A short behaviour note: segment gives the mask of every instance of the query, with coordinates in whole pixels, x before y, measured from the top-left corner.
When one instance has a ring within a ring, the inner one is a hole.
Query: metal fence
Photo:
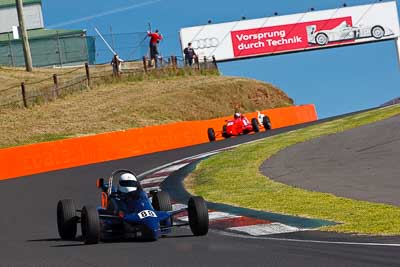
[[[103,34],[103,36],[107,42],[112,48],[115,51],[119,54],[119,57],[127,61],[131,61],[140,60],[144,56],[148,55],[149,47],[149,40],[146,32],[122,33],[112,33],[112,29],[109,33]],[[100,36],[95,38],[96,42],[95,44],[96,48],[96,63],[104,63],[111,59],[113,55],[105,43],[101,40]]]
[[[85,90],[98,84],[102,84],[115,79],[128,78],[132,80],[141,80],[147,76],[152,76],[157,77],[183,75],[187,72],[196,72],[200,73],[206,71],[214,72],[218,70],[215,60],[203,58],[201,63],[197,59],[192,66],[187,66],[182,58],[174,56],[159,58],[157,68],[149,66],[149,58],[143,57],[141,61],[127,61],[122,64],[122,72],[117,74],[113,73],[111,64],[88,65],[66,69],[60,69],[59,73],[53,75],[47,78],[30,82],[22,82],[0,90],[0,109],[9,108],[16,108],[27,107],[55,100],[56,99],[75,92]]]
[[[87,36],[78,34],[64,35],[60,30],[60,34],[56,33],[51,36],[42,37],[38,36],[30,39],[30,45],[33,63],[34,67],[53,66],[61,67],[82,64],[87,61],[91,64],[95,64],[107,62],[111,58],[113,54],[100,37],[92,36]],[[148,54],[148,42],[147,33],[143,32],[136,32],[134,33],[119,33],[115,34],[111,33],[103,35],[105,39],[116,52],[125,60],[138,60]],[[14,67],[25,66],[24,57],[21,40],[14,40],[9,33],[7,38],[0,39],[0,66],[7,66]]]

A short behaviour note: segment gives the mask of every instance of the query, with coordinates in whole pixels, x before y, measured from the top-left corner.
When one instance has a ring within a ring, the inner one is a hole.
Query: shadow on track
[[[36,239],[26,240],[26,242],[62,242],[65,244],[55,245],[49,245],[49,247],[58,248],[66,247],[87,246],[87,245],[83,243],[83,238],[84,237],[80,236],[76,238],[69,240],[63,240],[60,238],[50,238]],[[145,243],[156,242],[154,241],[143,239],[137,238],[135,239],[120,239],[104,240],[99,243],[99,244],[103,243],[104,244],[137,243]],[[185,238],[194,237],[193,235],[189,234],[182,234],[180,235],[170,235],[161,237],[160,239],[174,239]],[[72,242],[80,242],[78,243],[71,243]],[[66,243],[66,242],[70,242],[70,243]]]

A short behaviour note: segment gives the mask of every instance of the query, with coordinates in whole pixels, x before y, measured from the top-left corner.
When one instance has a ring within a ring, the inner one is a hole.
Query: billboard
[[[180,29],[181,46],[185,47],[190,41],[200,58],[214,56],[217,61],[226,61],[244,58],[254,57],[332,47],[393,39],[398,39],[400,32],[396,1],[389,1],[349,7],[342,7],[335,9],[294,14],[290,15],[269,17],[264,18],[216,24],[212,24]]]

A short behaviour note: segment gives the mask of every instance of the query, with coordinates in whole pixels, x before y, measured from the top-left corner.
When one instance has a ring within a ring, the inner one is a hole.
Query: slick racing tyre
[[[263,118],[263,122],[262,123],[266,131],[267,130],[271,130],[271,124],[270,120],[268,116],[264,116]]]
[[[232,136],[228,135],[227,130],[227,125],[224,125],[222,129],[222,136],[225,138],[229,138]]]
[[[253,128],[253,131],[256,132],[256,133],[260,131],[258,121],[256,118],[254,118],[251,120],[251,124]]]
[[[168,193],[164,191],[160,191],[153,194],[152,200],[152,204],[153,208],[157,211],[171,211],[172,209],[172,205],[170,197]]]
[[[208,128],[207,132],[208,134],[208,138],[210,142],[212,142],[216,140],[215,132],[213,128]]]
[[[328,36],[324,33],[320,33],[316,35],[315,40],[318,45],[323,46],[328,44],[329,40]]]
[[[159,192],[154,192],[152,195],[152,204],[153,208],[157,211],[171,211],[172,209],[172,205],[170,197],[168,193],[164,191],[157,191]],[[160,222],[161,227],[165,226],[169,226],[173,225],[173,220],[172,216],[166,221]]]
[[[75,206],[73,200],[69,199],[64,199],[66,200],[60,200],[57,205],[57,219],[58,231],[61,238],[61,239],[66,240],[70,240],[76,238],[78,217],[77,218]]]
[[[100,238],[100,227],[99,216],[96,208],[95,208],[91,206],[84,206],[82,210],[81,219],[82,236],[85,243],[86,244],[96,244],[99,242]]]
[[[208,210],[204,199],[201,197],[196,197],[196,196],[190,198],[188,204],[188,213],[190,229],[195,236],[202,236],[208,234],[209,222]]]
[[[371,30],[371,35],[376,39],[380,39],[385,36],[385,31],[383,27],[379,26],[374,26]]]

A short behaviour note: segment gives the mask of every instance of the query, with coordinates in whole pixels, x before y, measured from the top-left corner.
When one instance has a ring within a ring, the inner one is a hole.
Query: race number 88
[[[141,211],[138,215],[140,219],[143,219],[147,217],[157,217],[157,216],[153,211],[149,210],[145,210]]]

